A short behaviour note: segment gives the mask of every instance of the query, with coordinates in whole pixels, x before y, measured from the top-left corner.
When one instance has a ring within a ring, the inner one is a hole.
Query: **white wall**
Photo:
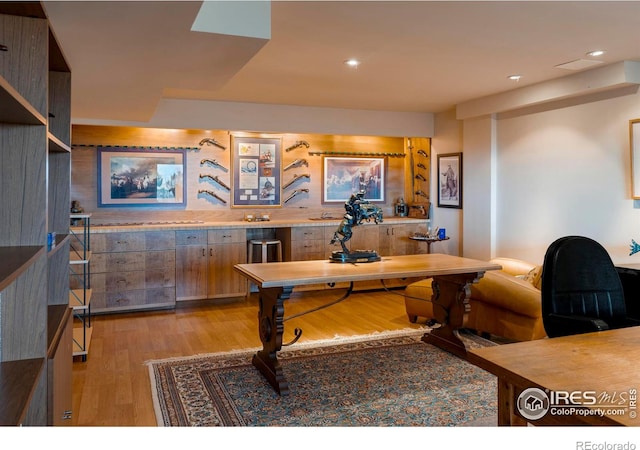
[[[434,124],[436,131],[431,143],[431,184],[430,189],[433,206],[433,215],[431,221],[431,227],[445,228],[450,240],[432,244],[432,251],[456,255],[462,255],[462,229],[463,209],[437,208],[438,190],[437,161],[437,154],[454,153],[462,151],[462,122],[457,120],[455,109],[435,115]],[[466,194],[463,190],[463,199]],[[463,170],[465,162],[463,158]],[[463,180],[465,173],[463,172]]]
[[[495,244],[493,233],[494,225],[493,220],[495,216],[494,212],[496,208],[494,190],[494,161],[496,149],[495,140],[495,118],[491,116],[466,120],[464,124],[463,139],[464,143],[463,162],[463,180],[462,184],[463,196],[463,256],[484,260],[492,258],[492,250]]]
[[[434,115],[430,113],[381,111],[314,107],[199,100],[162,99],[149,122],[108,121],[74,118],[73,125],[104,125],[160,128],[230,130],[252,132],[338,134],[363,136],[410,137],[432,137],[434,132]]]
[[[640,262],[640,255],[628,256],[631,239],[640,240],[640,210],[635,208],[630,192],[630,158],[628,121],[640,117],[640,93],[631,94],[580,104],[555,105],[550,110],[511,115],[493,120],[488,117],[463,120],[464,183],[463,216],[463,256],[486,258],[496,256],[514,257],[541,263],[548,245],[558,237],[571,234],[585,235],[599,241],[608,251],[615,262]],[[450,141],[454,125],[450,115],[436,115],[434,144]],[[495,195],[495,223],[486,214],[492,209],[491,196]],[[436,209],[436,217],[441,214],[442,209]]]

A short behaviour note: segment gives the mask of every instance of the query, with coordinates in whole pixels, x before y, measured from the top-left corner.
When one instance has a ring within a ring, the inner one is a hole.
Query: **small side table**
[[[409,237],[409,238],[413,240],[425,242],[427,243],[427,253],[430,254],[431,252],[431,245],[432,243],[451,239],[448,236],[442,239],[436,236],[429,236],[425,234],[415,234]]]

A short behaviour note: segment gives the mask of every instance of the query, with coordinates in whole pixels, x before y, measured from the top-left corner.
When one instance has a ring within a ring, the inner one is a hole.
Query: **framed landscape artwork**
[[[98,207],[146,206],[166,208],[184,207],[186,203],[185,186],[186,174],[185,155],[184,150],[157,150],[141,151],[136,149],[105,147],[98,147],[97,169],[98,179]]]
[[[437,158],[438,180],[438,207],[462,209],[462,153],[452,153],[450,154],[440,154]]]
[[[361,190],[365,191],[364,198],[370,202],[385,203],[385,194],[386,172],[385,158],[367,157],[324,157],[323,163],[322,186],[322,203],[343,203],[348,200],[352,194]]]

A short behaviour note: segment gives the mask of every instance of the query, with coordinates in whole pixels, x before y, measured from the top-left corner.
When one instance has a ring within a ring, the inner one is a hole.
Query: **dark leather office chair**
[[[627,317],[622,283],[610,257],[605,249],[598,243],[592,239],[580,236],[566,236],[557,240],[550,245],[545,255],[542,276],[542,311],[544,328],[549,337],[555,337],[640,325],[640,321]]]

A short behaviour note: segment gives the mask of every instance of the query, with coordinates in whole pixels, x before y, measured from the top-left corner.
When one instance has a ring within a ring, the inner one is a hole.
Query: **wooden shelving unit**
[[[0,210],[4,211],[0,218],[0,400],[0,425],[51,425],[69,423],[71,400],[70,389],[72,356],[63,339],[71,323],[68,302],[70,160],[70,107],[71,73],[40,2],[0,2],[0,43],[6,51],[0,52],[0,178],[3,182]],[[56,233],[54,245],[48,245],[48,233]]]
[[[90,261],[91,257],[90,240],[90,214],[70,214],[71,222],[82,222],[82,226],[70,229],[71,237],[70,267],[71,287],[69,291],[69,304],[73,311],[74,318],[73,335],[73,356],[81,356],[84,362],[87,357],[92,334],[91,321],[91,299],[92,291],[90,287]]]
[[[23,423],[27,414],[27,410],[33,396],[37,382],[43,371],[45,358],[33,358],[13,361],[0,362],[0,397],[7,400],[0,403],[0,426],[8,426]]]

